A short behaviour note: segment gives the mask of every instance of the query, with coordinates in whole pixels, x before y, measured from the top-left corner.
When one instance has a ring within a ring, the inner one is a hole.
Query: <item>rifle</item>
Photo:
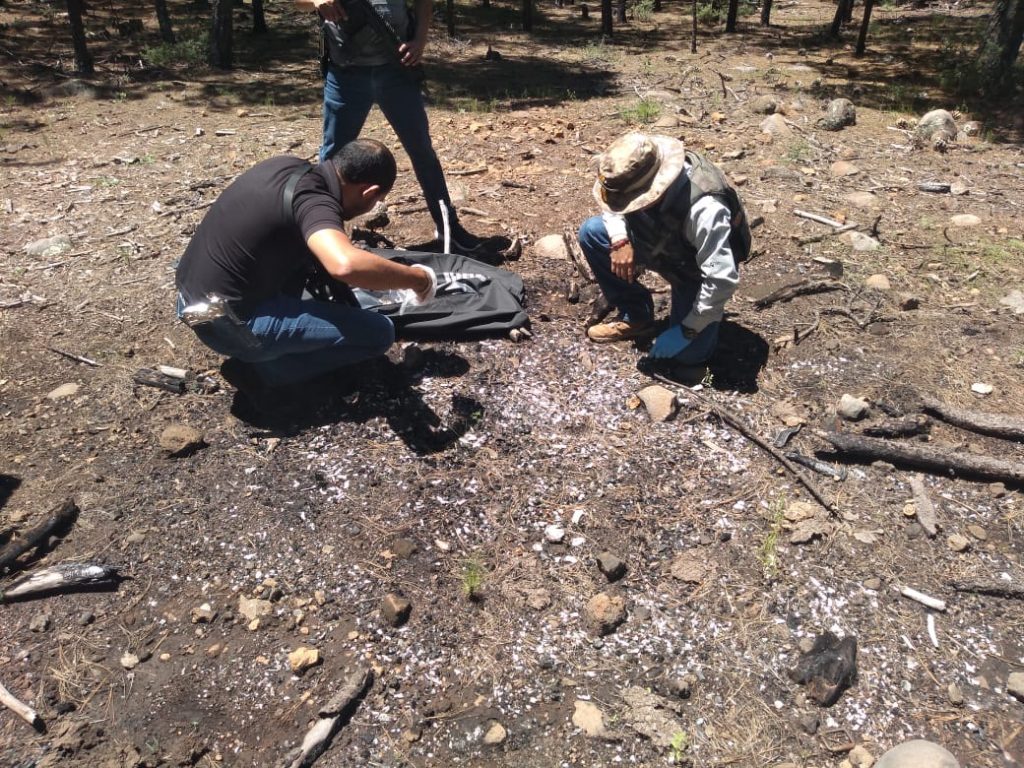
[[[369,0],[337,0],[348,19],[342,25],[347,34],[352,35],[367,26],[384,42],[386,51],[393,60],[414,82],[419,83],[425,79],[425,72],[421,63],[411,67],[402,64],[402,55],[399,50],[400,46],[407,42],[401,38],[390,22],[381,15]],[[410,12],[410,24],[415,26],[415,19]]]

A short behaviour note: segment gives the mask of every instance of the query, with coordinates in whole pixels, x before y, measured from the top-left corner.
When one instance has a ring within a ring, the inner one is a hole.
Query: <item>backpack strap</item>
[[[286,221],[294,224],[294,219],[293,204],[295,191],[299,180],[314,168],[310,163],[306,163],[298,167],[291,173],[286,182],[283,192],[282,198],[283,214]]]

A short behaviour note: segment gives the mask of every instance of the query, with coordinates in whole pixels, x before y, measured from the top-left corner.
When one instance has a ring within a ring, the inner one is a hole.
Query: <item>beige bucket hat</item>
[[[685,166],[685,152],[683,142],[670,137],[631,132],[614,141],[600,157],[598,165],[598,179],[593,189],[594,197],[604,210],[614,213],[625,214],[644,209],[655,203],[675,180]]]

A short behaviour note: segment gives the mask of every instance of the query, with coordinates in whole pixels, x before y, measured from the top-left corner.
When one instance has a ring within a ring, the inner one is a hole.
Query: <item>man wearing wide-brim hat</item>
[[[698,154],[686,152],[681,141],[663,136],[629,133],[612,143],[600,157],[594,195],[603,210],[602,215],[588,219],[579,230],[579,242],[604,295],[618,311],[617,318],[588,328],[589,339],[601,343],[646,338],[656,329],[652,293],[636,279],[641,266],[657,272],[672,285],[669,327],[658,335],[649,352],[650,358],[696,368],[706,364],[716,346],[725,304],[738,285],[738,270],[730,240],[735,215],[723,194],[694,190],[690,177],[699,165],[701,180],[713,177],[728,186],[720,172]]]

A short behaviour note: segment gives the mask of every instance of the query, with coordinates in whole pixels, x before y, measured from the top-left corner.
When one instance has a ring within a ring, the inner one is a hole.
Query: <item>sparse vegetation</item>
[[[660,114],[661,106],[657,101],[652,99],[642,98],[632,105],[627,107],[623,107],[620,111],[620,115],[623,121],[630,124],[634,124],[648,125],[654,122]]]
[[[477,556],[472,556],[463,561],[462,568],[462,591],[465,597],[470,600],[476,600],[480,598],[486,577],[486,568],[483,562]]]
[[[769,528],[758,551],[763,573],[766,579],[775,579],[778,574],[777,549],[786,507],[786,498],[782,495],[778,495],[768,505],[769,521]]]
[[[181,66],[190,68],[205,67],[207,41],[205,36],[198,35],[181,39],[174,43],[161,43],[143,48],[141,56],[144,62],[149,66],[162,69],[169,69]]]

